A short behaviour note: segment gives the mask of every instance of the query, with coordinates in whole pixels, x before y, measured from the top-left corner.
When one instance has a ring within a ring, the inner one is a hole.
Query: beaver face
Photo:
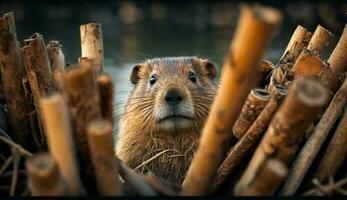
[[[143,115],[144,123],[154,125],[149,127],[155,127],[160,130],[165,132],[178,131],[200,127],[207,116],[211,104],[216,91],[213,79],[216,75],[216,70],[214,65],[207,60],[194,57],[177,57],[173,58],[165,58],[151,59],[142,64],[135,66],[131,75],[131,81],[136,85],[130,99],[135,99],[132,106],[133,108],[135,104],[142,105],[143,111],[140,115]]]

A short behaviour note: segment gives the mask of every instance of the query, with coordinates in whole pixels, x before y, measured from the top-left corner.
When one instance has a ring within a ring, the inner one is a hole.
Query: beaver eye
[[[157,77],[154,73],[150,78],[149,83],[152,85],[156,82],[157,78]]]
[[[193,82],[194,84],[197,80],[197,78],[195,73],[193,72],[189,72],[189,80]]]

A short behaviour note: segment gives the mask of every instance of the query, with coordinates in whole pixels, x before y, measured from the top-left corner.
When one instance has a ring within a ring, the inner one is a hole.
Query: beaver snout
[[[178,89],[174,88],[172,89],[170,89],[166,92],[164,97],[165,101],[168,105],[175,106],[179,104],[183,99],[183,95],[182,94]]]

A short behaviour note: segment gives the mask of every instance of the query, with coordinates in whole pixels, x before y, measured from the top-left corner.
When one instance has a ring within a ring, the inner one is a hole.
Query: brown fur
[[[121,118],[120,129],[117,146],[117,155],[132,168],[137,168],[142,173],[151,172],[176,184],[181,184],[196,149],[202,127],[207,117],[210,106],[216,93],[217,87],[213,80],[216,75],[216,71],[214,65],[207,60],[194,57],[173,57],[171,58],[159,58],[149,60],[142,64],[135,66],[131,75],[131,79],[135,86],[127,102],[124,113]],[[187,105],[192,106],[194,111],[193,117],[189,120],[190,126],[183,128],[172,128],[168,130],[162,128],[158,128],[158,123],[154,118],[154,112],[155,108],[166,102],[161,99],[163,92],[172,87],[179,88],[182,92],[186,101]],[[156,73],[158,77],[157,83],[151,87],[148,82],[152,73]],[[188,78],[189,70],[194,70],[197,76],[197,82],[193,83]]]

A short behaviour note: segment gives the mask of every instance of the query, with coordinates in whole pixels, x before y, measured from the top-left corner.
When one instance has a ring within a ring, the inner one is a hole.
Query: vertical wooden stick
[[[41,99],[41,111],[45,124],[46,132],[46,136],[48,141],[48,145],[50,153],[57,163],[60,169],[62,175],[66,182],[69,195],[79,195],[81,191],[81,182],[80,182],[78,165],[76,159],[76,154],[72,137],[72,132],[71,128],[70,119],[67,108],[62,96],[60,94],[57,94]]]
[[[297,77],[290,89],[288,95],[279,110],[273,118],[262,140],[252,158],[251,161],[242,177],[236,186],[234,191],[241,191],[248,187],[256,175],[255,173],[258,169],[263,161],[264,160],[270,157],[276,158],[282,161],[286,164],[289,165],[298,148],[298,146],[304,136],[306,130],[312,121],[320,111],[328,99],[328,93],[326,89],[318,79],[311,77]]]
[[[269,94],[266,90],[258,88],[259,89],[253,89],[248,96],[245,103],[242,108],[241,112],[238,118],[233,127],[233,133],[236,138],[241,139],[243,135],[247,132],[248,129],[256,119],[260,113],[266,105],[270,99],[270,95]]]
[[[347,108],[345,108],[344,114],[340,122],[339,123],[338,127],[331,140],[326,151],[323,156],[319,165],[317,169],[314,177],[318,179],[319,181],[323,181],[329,177],[335,175],[335,174],[340,167],[342,163],[346,158],[347,152]]]
[[[103,118],[109,120],[113,125],[113,114],[114,108],[113,104],[114,98],[114,86],[111,77],[106,75],[101,75],[97,78],[97,82],[100,94],[101,112]]]
[[[120,195],[121,191],[120,184],[118,180],[118,170],[116,165],[116,161],[112,131],[112,125],[110,121],[106,120],[93,120],[89,125],[87,129],[88,134],[88,138],[92,160],[95,170],[97,185],[98,190],[101,195],[110,196]]]
[[[26,167],[28,178],[28,182],[30,190],[32,196],[62,196],[66,195],[66,186],[62,177],[61,176],[58,165],[56,164],[54,160],[49,154],[45,153],[40,153],[32,157],[27,159],[26,163]]]
[[[23,146],[27,148],[31,146],[31,142],[32,140],[30,132],[30,121],[27,115],[30,111],[29,107],[27,104],[25,92],[22,83],[22,81],[25,76],[25,70],[20,50],[17,39],[16,33],[16,29],[13,12],[8,13],[0,17],[0,65],[1,69],[2,81],[4,88],[4,92],[6,99],[8,111],[10,127],[14,136],[14,140]]]
[[[61,49],[61,44],[58,42],[60,41],[53,40],[49,42],[46,48],[48,56],[50,63],[51,69],[56,83],[60,88],[62,87],[61,83],[64,70],[65,66],[65,57]]]
[[[302,181],[313,161],[331,129],[337,119],[341,114],[346,103],[347,95],[347,79],[345,81],[331,102],[329,106],[326,110],[320,121],[316,126],[313,132],[307,141],[297,157],[291,169],[287,180],[286,180],[281,192],[282,195],[294,195],[300,185]]]
[[[311,51],[317,51],[318,53],[322,51],[324,47],[326,47],[331,39],[332,39],[334,35],[331,32],[320,25],[318,25],[314,33],[313,34],[311,39],[309,43],[308,44],[307,49]]]
[[[97,74],[101,74],[103,71],[104,58],[103,47],[103,37],[102,33],[101,24],[95,23],[88,23],[90,24],[81,25],[80,27],[81,43],[82,57],[95,58],[95,66],[97,73]]]
[[[274,9],[268,7],[254,6],[256,7],[243,6],[237,29],[228,54],[225,60],[221,80],[221,86],[212,106],[212,108],[202,133],[199,146],[196,154],[187,173],[187,175],[183,183],[182,195],[201,195],[209,192],[209,188],[212,182],[222,158],[223,151],[231,135],[232,128],[238,116],[242,106],[255,82],[258,72],[257,66],[270,40],[281,21],[281,13]]]
[[[345,25],[343,32],[334,50],[330,56],[328,60],[332,69],[335,72],[345,72],[347,69],[347,25]]]
[[[252,181],[247,187],[242,189],[243,190],[237,190],[235,193],[236,196],[268,196],[273,195],[274,191],[275,192],[287,175],[288,171],[287,166],[281,161],[277,159],[265,159],[261,164],[257,172],[256,173],[255,171],[256,175]]]

